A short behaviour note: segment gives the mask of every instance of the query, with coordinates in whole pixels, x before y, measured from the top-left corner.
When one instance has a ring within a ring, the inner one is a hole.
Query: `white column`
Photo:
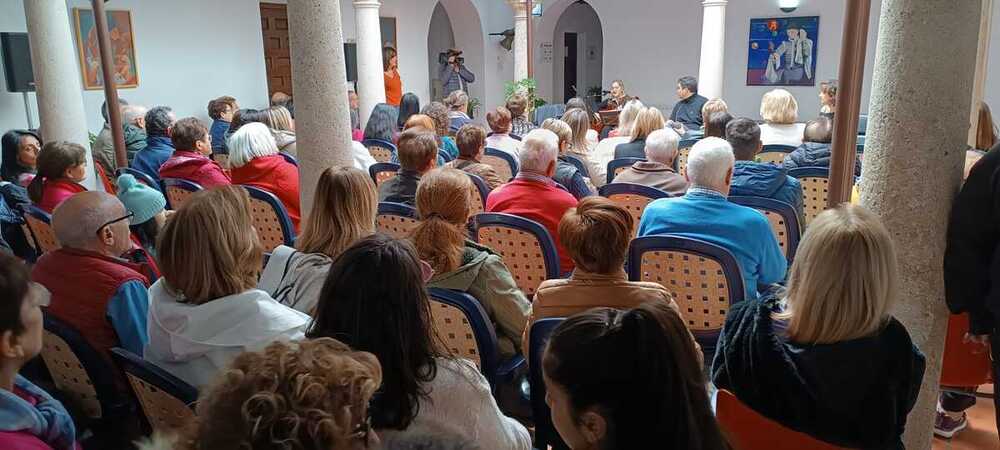
[[[357,42],[359,111],[362,130],[366,126],[368,118],[377,104],[386,102],[384,79],[384,69],[382,59],[382,44],[379,14],[380,0],[354,0]]]
[[[343,47],[342,25],[339,0],[288,0],[288,11],[293,88],[295,96],[298,159],[300,164],[300,195],[304,218],[311,208],[317,182],[323,171],[332,166],[353,166],[349,104],[346,88],[346,68]]]
[[[698,89],[700,94],[709,99],[721,97],[723,89],[724,69],[725,32],[726,24],[726,10],[727,0],[703,0],[703,20],[700,62],[698,80]]]
[[[515,33],[514,40],[514,81],[518,81],[523,79],[528,78],[528,30],[530,13],[527,9],[526,3],[522,0],[508,0],[508,4],[514,9],[514,29]]]
[[[40,124],[43,140],[47,142],[61,140],[77,143],[87,148],[87,178],[83,184],[90,190],[98,189],[101,184],[97,182],[90,150],[87,124],[82,95],[81,75],[77,66],[78,60],[71,35],[69,16],[65,0],[24,0],[24,9],[31,50],[32,67],[35,81]]]

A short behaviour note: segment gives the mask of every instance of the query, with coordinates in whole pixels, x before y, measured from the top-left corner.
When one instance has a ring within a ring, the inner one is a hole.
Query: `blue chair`
[[[626,169],[631,167],[635,162],[646,161],[642,158],[635,158],[627,157],[625,158],[618,158],[610,161],[607,166],[607,184],[611,184],[616,176]]]
[[[674,162],[677,172],[683,174],[686,168],[688,156],[692,147],[701,138],[695,138],[691,139],[682,139],[678,145],[678,155]]]
[[[803,192],[805,228],[819,214],[827,208],[829,176],[829,167],[801,167],[788,170],[788,175],[800,180]]]
[[[439,159],[444,161],[445,163],[453,161],[456,158],[454,158],[443,149],[439,149],[438,151],[438,155]]]
[[[546,390],[542,374],[542,359],[544,350],[549,338],[554,330],[566,319],[562,318],[546,318],[534,321],[529,331],[529,353],[528,358],[530,391],[530,395],[533,419],[535,424],[535,433],[534,448],[545,449],[550,446],[555,449],[568,449],[551,422],[551,412],[545,400]]]
[[[795,146],[775,144],[771,144],[769,145],[764,145],[761,152],[757,156],[757,161],[764,163],[769,163],[777,165],[781,165],[786,155],[795,150]]]
[[[535,109],[533,122],[535,125],[540,127],[544,120],[551,118],[560,118],[565,112],[565,104],[546,104]]]
[[[369,151],[374,159],[378,162],[386,163],[391,162],[398,151],[397,147],[393,143],[378,139],[366,139],[361,142]]]
[[[718,245],[696,239],[673,235],[661,235],[635,238],[631,243],[627,263],[630,281],[657,282],[670,291],[678,306],[682,317],[702,348],[706,361],[711,361],[718,338],[731,305],[744,300],[745,295],[743,278],[737,260],[728,250]]]
[[[166,432],[179,430],[196,418],[193,409],[198,396],[197,389],[180,379],[125,349],[116,347],[111,349],[112,358],[124,372],[141,407],[146,419],[152,430]]]
[[[482,158],[482,163],[489,165],[494,169],[502,180],[511,180],[518,172],[519,168],[519,164],[517,160],[513,155],[498,149],[487,147]]]
[[[23,217],[38,255],[57,249],[61,246],[57,238],[51,225],[51,215],[34,205],[28,204],[22,205]]]
[[[583,160],[576,156],[568,153],[562,156],[570,163],[577,168],[577,169],[583,177],[589,177],[589,172],[586,165]]]
[[[484,180],[480,177],[471,173],[467,173],[473,185],[470,197],[470,215],[473,215],[485,212],[487,199],[491,191],[491,190]]]
[[[801,225],[794,207],[787,203],[775,199],[749,196],[731,196],[728,201],[744,206],[751,207],[763,213],[768,220],[779,245],[785,255],[789,265],[791,265],[801,237]]]
[[[262,189],[246,185],[241,186],[247,190],[250,197],[251,211],[250,211],[254,226],[265,251],[269,252],[280,245],[294,246],[295,232],[294,227],[285,207],[275,195]]]
[[[141,171],[126,167],[124,168],[120,168],[116,170],[116,175],[120,176],[124,174],[128,174],[132,175],[139,181],[144,184],[157,190],[162,192],[162,187],[155,180],[145,173]]]
[[[279,155],[286,160],[285,161],[297,167],[298,167],[299,163],[298,165],[297,159],[293,156],[285,152],[279,152]]]
[[[187,200],[195,193],[205,189],[200,185],[189,180],[174,178],[162,178],[163,187],[163,191],[165,195],[169,209],[175,210],[180,209]]]
[[[514,215],[498,213],[485,213],[475,215],[473,221],[473,232],[476,242],[491,248],[500,255],[513,276],[516,284],[529,299],[543,281],[560,277],[559,257],[553,240],[546,228],[537,222]]]
[[[376,217],[376,228],[379,232],[387,234],[396,239],[405,239],[409,237],[411,232],[419,223],[418,215],[416,209],[412,206],[400,203],[388,202],[379,202]]]
[[[386,181],[395,177],[400,169],[400,165],[395,163],[388,162],[384,163],[380,162],[374,164],[369,167],[369,173],[376,186],[377,187]]]
[[[670,194],[662,190],[648,186],[631,183],[611,183],[605,185],[598,189],[599,195],[611,200],[628,211],[634,220],[632,234],[632,238],[637,235],[639,222],[644,211],[648,204],[657,199],[670,197]]]

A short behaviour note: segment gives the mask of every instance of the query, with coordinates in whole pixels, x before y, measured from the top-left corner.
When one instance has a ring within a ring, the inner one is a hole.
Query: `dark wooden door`
[[[564,66],[564,103],[577,96],[577,80],[578,46],[577,33],[565,33],[564,42],[565,47]]]
[[[283,4],[261,3],[260,6],[264,53],[269,95],[279,91],[292,95],[293,91],[292,85],[287,7]]]

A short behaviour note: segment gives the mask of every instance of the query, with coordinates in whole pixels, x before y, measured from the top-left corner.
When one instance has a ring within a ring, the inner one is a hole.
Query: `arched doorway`
[[[469,98],[476,99],[485,104],[485,89],[487,75],[485,69],[485,34],[477,7],[471,0],[440,0],[435,7],[428,30],[428,62],[431,100],[438,100],[449,93],[441,92],[441,83],[439,79],[439,70],[438,55],[449,48],[454,47],[464,50],[465,65],[476,77],[475,82],[469,85]]]
[[[558,19],[553,33],[552,42],[553,46],[552,59],[553,63],[552,74],[553,101],[565,103],[568,99],[579,96],[584,97],[595,90],[599,93],[603,85],[603,32],[601,23],[597,13],[588,2],[580,0],[569,5]]]
[[[427,39],[428,61],[428,68],[430,84],[429,91],[431,100],[435,100],[440,99],[448,94],[442,92],[441,82],[438,73],[438,56],[443,49],[447,49],[455,46],[455,38],[451,24],[451,20],[444,6],[439,2],[434,8],[432,16]]]

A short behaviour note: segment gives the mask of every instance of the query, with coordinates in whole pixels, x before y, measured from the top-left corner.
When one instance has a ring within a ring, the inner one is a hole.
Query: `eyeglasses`
[[[123,220],[129,220],[134,217],[134,212],[130,212],[122,217],[117,218],[113,220],[107,222],[98,227],[96,233],[99,234],[102,229],[110,225]]]

